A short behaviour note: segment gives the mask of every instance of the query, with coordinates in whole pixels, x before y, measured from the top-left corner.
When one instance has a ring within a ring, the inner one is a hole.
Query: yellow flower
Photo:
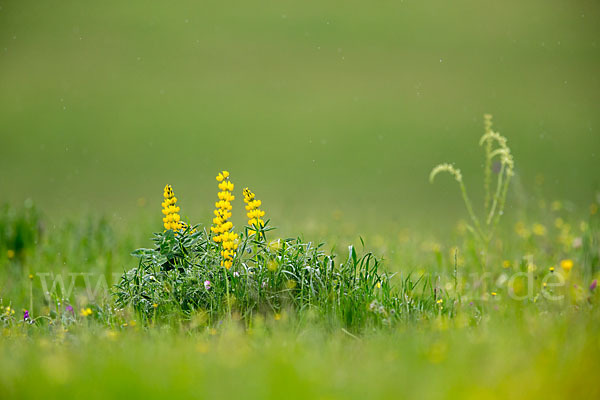
[[[535,224],[534,224],[532,228],[532,232],[537,236],[545,236],[547,231],[545,226],[541,224],[537,223]]]
[[[555,270],[555,266],[554,268],[553,266],[549,268],[549,270],[552,274]]]
[[[496,296],[498,294],[495,292],[491,292],[492,297],[493,296]]]
[[[254,229],[249,229],[248,232],[249,235],[254,235],[260,230],[264,228],[265,224],[261,218],[265,216],[265,212],[259,208],[262,204],[261,200],[255,199],[255,195],[248,187],[243,190],[244,197],[244,201],[246,204],[247,215],[248,221],[248,226]]]
[[[440,299],[435,302],[438,304],[442,304],[443,303],[443,299]]]
[[[519,221],[515,226],[515,232],[522,238],[527,239],[531,234],[532,233],[528,230],[523,222]]]
[[[15,251],[11,249],[7,250],[7,257],[10,259],[14,258],[15,255]]]
[[[560,264],[561,268],[565,271],[568,272],[571,270],[574,265],[573,261],[570,259],[565,259],[560,262]]]
[[[185,224],[179,220],[181,220],[180,214],[179,216],[180,207],[176,206],[177,200],[172,189],[171,185],[166,185],[164,189],[164,200],[161,204],[163,208],[162,212],[165,216],[163,219],[164,227],[165,231],[171,229],[177,231],[184,228]]]
[[[222,171],[217,175],[216,180],[219,182],[221,182],[229,177],[229,172],[227,171]]]
[[[233,264],[233,260],[236,255],[238,235],[232,232],[233,227],[233,223],[227,220],[232,216],[231,212],[232,208],[231,202],[236,199],[232,192],[234,188],[234,184],[229,179],[230,175],[228,171],[222,171],[217,175],[216,179],[219,183],[217,187],[221,190],[218,193],[218,200],[215,204],[215,208],[213,222],[211,230],[215,235],[212,240],[216,243],[221,243],[221,255],[223,259],[220,264],[227,269],[230,269]]]
[[[89,308],[83,308],[80,310],[80,314],[82,317],[86,317],[92,315],[93,312],[92,312],[91,308],[87,307]]]
[[[557,201],[553,201],[551,204],[552,211],[557,211],[561,210],[562,206],[562,204],[561,202],[556,200]]]
[[[510,268],[512,264],[510,260],[504,260],[502,264],[503,268]]]

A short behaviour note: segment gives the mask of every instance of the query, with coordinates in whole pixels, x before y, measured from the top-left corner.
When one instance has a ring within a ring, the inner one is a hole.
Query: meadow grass
[[[159,398],[169,396],[206,398],[241,396],[249,398],[388,398],[392,397],[447,398],[532,398],[596,397],[600,392],[592,377],[600,370],[598,296],[600,219],[596,200],[585,213],[572,211],[566,202],[538,199],[538,210],[502,223],[489,247],[488,265],[484,271],[480,262],[481,241],[460,221],[450,233],[438,238],[424,232],[366,232],[365,238],[337,238],[338,245],[358,240],[344,252],[299,238],[279,237],[268,221],[253,221],[256,208],[246,201],[249,223],[238,236],[232,263],[227,269],[222,243],[213,238],[231,230],[224,218],[207,225],[186,224],[155,233],[152,246],[131,253],[140,238],[158,226],[159,214],[126,225],[99,215],[76,216],[48,229],[43,216],[29,201],[24,207],[5,207],[0,218],[2,254],[0,385],[8,397],[36,397],[61,398],[79,395],[95,398],[122,396]],[[166,203],[163,224],[170,224],[181,211]],[[217,210],[229,207],[217,201]]]

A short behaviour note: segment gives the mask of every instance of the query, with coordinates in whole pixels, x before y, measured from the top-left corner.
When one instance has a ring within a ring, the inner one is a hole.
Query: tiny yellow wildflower
[[[438,304],[442,304],[443,303],[443,299],[440,299],[435,302]]]
[[[381,287],[381,282],[378,281],[376,284],[376,286],[379,290]]]
[[[561,268],[565,271],[568,272],[573,268],[574,264],[572,260],[570,259],[565,259],[560,262],[560,264]]]
[[[510,268],[512,264],[510,260],[504,260],[502,264],[503,268],[508,269],[506,268]]]
[[[531,233],[527,228],[523,222],[519,221],[515,226],[515,231],[521,238],[526,239],[530,237]]]
[[[83,308],[80,310],[80,314],[82,317],[86,317],[92,315],[93,312],[92,312],[91,308],[87,307],[89,308]]]
[[[34,279],[34,275],[33,274],[29,274],[28,277],[31,281],[32,280]]]
[[[556,200],[551,203],[551,207],[552,211],[558,211],[562,209],[562,203],[560,201]]]
[[[551,266],[549,269],[549,270],[552,274],[555,270],[555,267]]]
[[[15,251],[11,249],[7,250],[7,257],[10,259],[14,258],[15,255]]]
[[[532,228],[532,231],[534,235],[539,236],[545,236],[547,232],[546,228],[544,225],[537,223],[535,223]]]
[[[495,292],[491,292],[491,295],[495,297],[496,295],[497,297],[497,293]]]

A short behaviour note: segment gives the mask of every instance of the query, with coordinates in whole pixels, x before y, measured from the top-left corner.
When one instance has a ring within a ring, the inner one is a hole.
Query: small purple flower
[[[212,288],[211,283],[209,280],[205,280],[207,281],[204,281],[204,286],[207,291],[211,289]]]
[[[263,281],[261,285],[261,286],[263,289],[267,287],[267,282],[265,281]]]
[[[72,312],[70,313],[74,314],[74,310],[72,306],[71,305],[67,305],[66,307],[66,311],[68,312]]]
[[[594,279],[589,288],[591,290],[589,291],[594,291],[596,289],[597,285],[597,281],[598,280]]]
[[[24,311],[24,316],[23,318],[25,322],[28,322],[30,319],[29,311],[27,310]]]

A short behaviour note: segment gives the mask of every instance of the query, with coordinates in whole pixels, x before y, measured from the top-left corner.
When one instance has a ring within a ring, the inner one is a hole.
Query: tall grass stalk
[[[429,178],[432,184],[438,173],[445,172],[451,174],[459,185],[464,203],[473,225],[468,225],[468,228],[478,240],[483,248],[483,256],[481,260],[482,267],[486,270],[489,247],[498,224],[504,212],[509,185],[514,172],[514,161],[505,137],[492,130],[492,116],[487,113],[484,117],[484,125],[485,131],[479,142],[479,146],[484,146],[485,153],[484,174],[484,191],[485,195],[483,203],[484,218],[480,219],[474,211],[473,206],[468,194],[460,169],[455,168],[452,164],[445,163],[437,165],[431,172]],[[496,180],[495,189],[493,189],[493,165],[497,158],[500,164]]]

